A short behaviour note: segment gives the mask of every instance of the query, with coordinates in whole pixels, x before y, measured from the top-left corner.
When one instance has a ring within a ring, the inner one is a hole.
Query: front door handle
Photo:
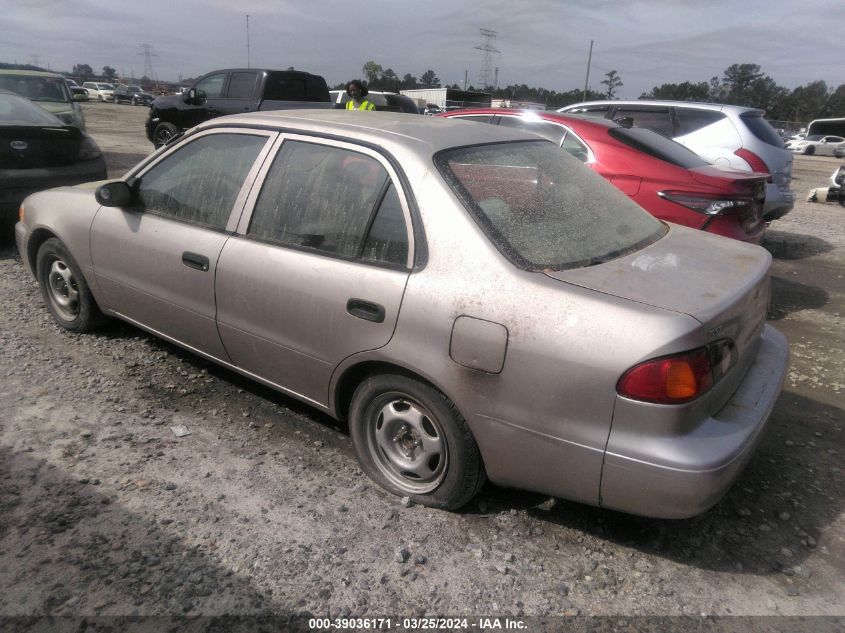
[[[209,259],[202,255],[185,251],[182,255],[182,261],[184,265],[202,271],[209,271]]]
[[[375,303],[360,299],[350,298],[347,303],[347,311],[351,316],[378,323],[382,323],[385,318],[385,310],[383,306]]]

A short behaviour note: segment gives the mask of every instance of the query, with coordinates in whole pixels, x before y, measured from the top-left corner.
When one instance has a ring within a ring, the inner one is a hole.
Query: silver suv
[[[780,218],[793,208],[796,195],[790,188],[792,156],[775,130],[764,118],[764,110],[732,105],[658,100],[635,101],[599,101],[583,102],[560,108],[559,112],[576,113],[616,120],[622,118],[630,119],[633,125],[650,129],[685,145],[705,159],[719,166],[742,170],[768,173],[764,219],[770,221]]]

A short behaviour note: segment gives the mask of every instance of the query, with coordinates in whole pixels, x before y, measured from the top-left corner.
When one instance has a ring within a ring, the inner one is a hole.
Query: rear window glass
[[[267,81],[264,98],[268,100],[293,101],[325,102],[329,101],[328,89],[322,77],[295,73],[276,73],[270,73]]]
[[[761,114],[744,114],[740,117],[755,137],[768,144],[777,147],[784,147],[783,141],[774,128],[765,120]]]
[[[678,136],[690,134],[716,122],[727,117],[721,112],[713,110],[702,110],[691,108],[678,107],[675,110],[679,123]]]
[[[68,102],[72,101],[67,85],[63,79],[52,77],[17,75],[0,76],[0,89],[7,90],[36,102]]]
[[[637,250],[659,239],[665,232],[665,227],[622,193],[576,159],[547,141],[529,141],[456,148],[439,153],[435,159],[440,172],[491,240],[515,265],[528,270],[561,270],[597,264]]]
[[[639,128],[619,128],[610,128],[609,133],[611,137],[631,147],[658,159],[686,169],[691,169],[708,165],[708,162],[684,146],[647,129]]]
[[[62,122],[43,108],[15,95],[5,94],[0,93],[0,126],[5,125],[15,126],[19,125],[62,126]]]
[[[499,125],[503,127],[510,127],[529,131],[560,145],[567,130],[560,125],[550,122],[533,119],[529,117],[503,116],[499,116]]]

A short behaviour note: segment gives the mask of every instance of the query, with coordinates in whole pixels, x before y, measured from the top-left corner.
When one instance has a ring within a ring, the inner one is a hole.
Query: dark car
[[[91,137],[77,127],[66,125],[56,117],[34,103],[9,91],[0,90],[0,220],[4,226],[10,226],[22,201],[27,195],[44,189],[105,179],[107,175],[105,161],[98,146]]]
[[[69,85],[74,101],[88,101],[90,96],[88,90],[82,87],[75,85]]]
[[[181,94],[157,97],[153,103],[146,124],[146,136],[156,147],[160,147],[178,134],[207,120],[220,116],[258,111],[294,109],[327,109],[332,107],[326,82],[322,76],[296,70],[278,70],[247,68],[215,70],[201,77]]]
[[[143,91],[141,87],[136,85],[119,85],[115,87],[113,95],[115,103],[129,103],[132,105],[149,105],[154,99],[153,95]]]

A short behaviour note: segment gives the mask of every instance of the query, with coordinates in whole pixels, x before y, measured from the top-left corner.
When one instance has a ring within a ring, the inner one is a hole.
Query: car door
[[[349,355],[383,346],[391,339],[414,254],[411,218],[405,192],[392,166],[376,151],[349,143],[285,134],[272,162],[268,160],[258,179],[264,184],[253,188],[237,233],[225,244],[217,268],[217,316],[219,333],[234,365],[304,399],[326,406],[328,399],[328,385],[334,369]]]
[[[175,146],[160,159],[138,174],[136,185],[136,202],[130,207],[101,207],[92,223],[90,237],[94,273],[107,307],[125,318],[188,347],[224,360],[228,358],[217,334],[214,283],[218,257],[230,233],[236,226],[250,185],[276,134],[270,132],[221,129],[197,135]]]
[[[222,72],[206,76],[194,85],[198,99],[199,103],[186,104],[181,110],[182,128],[188,129],[202,122],[220,115],[228,73]]]

